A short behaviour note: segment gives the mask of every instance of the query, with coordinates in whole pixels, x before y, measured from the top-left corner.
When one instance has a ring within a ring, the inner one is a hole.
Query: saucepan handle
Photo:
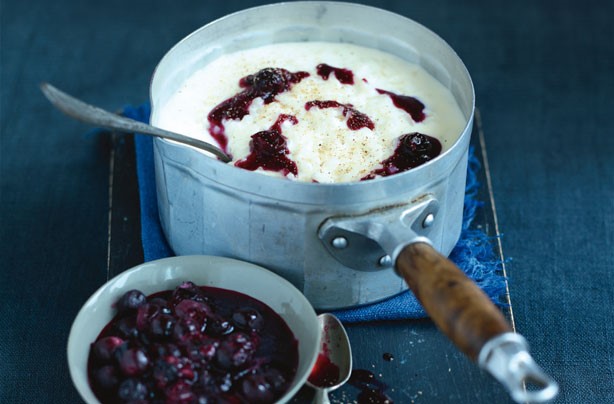
[[[440,254],[428,244],[423,242],[416,242],[403,248],[399,254],[396,263],[396,268],[437,326],[456,344],[458,348],[472,359],[476,360],[482,347],[493,337],[513,330],[502,314],[479,287],[471,280],[451,261]]]
[[[513,332],[511,327],[501,312],[478,286],[471,280],[451,261],[437,252],[432,246],[425,242],[416,242],[403,247],[396,259],[396,270],[404,279],[433,321],[440,329],[460,350],[499,380],[510,392],[511,396],[518,402],[543,402],[552,399],[558,393],[558,387],[554,381],[543,373],[531,358],[524,338]],[[529,382],[534,388],[530,391],[526,388]]]

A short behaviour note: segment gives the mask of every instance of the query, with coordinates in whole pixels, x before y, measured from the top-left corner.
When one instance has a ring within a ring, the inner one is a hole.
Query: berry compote
[[[265,68],[253,74],[244,77],[239,80],[239,86],[244,89],[232,97],[225,100],[216,106],[208,115],[208,120],[210,124],[209,131],[211,135],[225,152],[228,140],[225,134],[224,120],[241,120],[244,116],[249,114],[249,108],[252,102],[257,98],[262,98],[264,104],[268,104],[274,101],[276,96],[281,93],[291,90],[292,86],[309,76],[309,73],[301,71],[295,72],[291,72],[282,68]]]
[[[410,96],[397,94],[392,92],[380,89],[375,90],[380,94],[385,94],[389,96],[393,103],[397,108],[401,109],[409,114],[414,122],[422,122],[426,118],[426,114],[424,113],[425,105],[421,101],[414,97]]]
[[[392,156],[382,162],[382,167],[374,170],[361,180],[373,179],[377,176],[387,176],[399,173],[421,165],[436,157],[441,153],[442,145],[436,138],[416,132],[405,134],[400,137],[399,142]]]
[[[281,125],[286,121],[290,122],[295,126],[299,121],[292,115],[281,114],[270,129],[258,132],[251,136],[250,147],[250,154],[243,159],[235,162],[235,166],[245,169],[253,171],[259,168],[270,171],[277,171],[286,176],[289,174],[298,175],[298,169],[296,163],[286,156],[290,153],[287,144],[287,139],[283,136]]]
[[[322,63],[316,66],[317,74],[324,80],[328,80],[331,73],[334,74],[336,79],[342,84],[347,84],[351,85],[354,84],[354,74],[350,69],[334,67],[324,63]]]
[[[371,119],[365,114],[354,108],[352,104],[343,104],[334,100],[315,100],[313,101],[308,101],[305,105],[305,109],[309,111],[311,109],[315,107],[320,109],[331,108],[342,108],[342,115],[347,118],[346,124],[350,130],[358,130],[363,128],[367,128],[373,130],[375,126]]]
[[[375,123],[378,111],[373,105],[365,104],[360,108],[369,108],[372,117],[356,108],[352,102],[342,102],[336,99],[305,99],[303,111],[297,111],[295,103],[285,99],[283,103],[284,108],[270,128],[251,134],[249,142],[249,154],[235,161],[234,166],[253,171],[260,170],[277,172],[286,177],[298,178],[301,161],[310,160],[312,156],[300,154],[301,137],[309,137],[311,132],[301,128],[310,128],[310,122],[315,120],[313,110],[338,109],[345,120],[346,126],[352,131],[367,129],[376,134],[367,139],[351,133],[343,134],[343,139],[357,139],[355,143],[379,142],[377,138],[381,136],[399,143],[392,155],[382,161],[369,160],[369,165],[381,164],[377,168],[357,179],[366,180],[392,175],[418,166],[438,156],[442,150],[440,140],[422,133],[406,133],[393,140],[389,132],[377,131]],[[355,74],[351,69],[320,63],[315,66],[315,74],[301,86],[293,87],[311,75],[307,71],[291,72],[281,67],[268,67],[239,79],[240,91],[217,105],[208,113],[209,132],[222,148],[227,152],[228,140],[224,123],[230,120],[240,121],[250,113],[250,107],[255,98],[260,98],[264,105],[275,102],[277,96],[283,93],[291,93],[301,101],[307,95],[312,96],[320,92],[304,90],[304,86],[323,85],[333,77],[346,88],[356,85]],[[412,123],[424,123],[428,118],[425,104],[415,97],[373,87],[376,93],[390,99],[395,107],[411,117]],[[332,150],[341,155],[346,152],[341,141],[336,142],[340,135],[331,135],[323,150]],[[282,132],[282,125],[285,121],[297,126],[288,139]],[[337,156],[328,154],[321,158],[334,160]],[[368,147],[362,145],[363,156],[369,153]],[[240,133],[241,142],[250,133]],[[360,91],[356,91],[356,97],[364,97]],[[366,77],[361,79],[365,83],[369,83]],[[295,150],[289,150],[289,142]],[[406,129],[400,128],[402,134]]]
[[[298,342],[281,317],[265,304],[244,294],[214,287],[200,287],[190,282],[184,282],[175,289],[146,296],[138,290],[128,291],[115,305],[116,315],[91,345],[88,361],[88,376],[95,395],[103,403],[267,403],[276,401],[288,388],[295,375],[298,363]]]

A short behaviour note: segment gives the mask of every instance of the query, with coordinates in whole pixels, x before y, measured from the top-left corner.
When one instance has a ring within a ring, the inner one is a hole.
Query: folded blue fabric
[[[449,258],[484,290],[496,305],[503,305],[500,298],[505,292],[505,279],[500,273],[502,263],[495,252],[491,238],[479,229],[471,228],[477,210],[484,204],[476,198],[480,186],[477,177],[482,164],[470,148],[462,229],[460,238]],[[174,255],[164,236],[159,220],[155,186],[152,137],[147,136],[135,136],[137,171],[140,199],[142,244],[145,262]],[[428,316],[411,291],[408,291],[380,302],[355,308],[336,311],[334,314],[346,323],[382,320],[414,319]],[[125,116],[144,122],[149,122],[150,108],[148,103],[138,107],[127,107],[123,110]]]

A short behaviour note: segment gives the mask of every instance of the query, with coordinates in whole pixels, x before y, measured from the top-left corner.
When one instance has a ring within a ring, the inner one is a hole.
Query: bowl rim
[[[86,403],[99,403],[90,386],[87,373],[87,355],[89,344],[96,338],[113,315],[111,304],[118,299],[120,295],[131,289],[141,289],[147,296],[158,291],[168,290],[188,279],[182,273],[194,271],[197,285],[219,287],[244,293],[266,304],[282,317],[298,341],[299,357],[297,371],[289,388],[277,402],[283,403],[291,399],[305,383],[316,361],[321,340],[316,312],[305,296],[290,282],[266,268],[244,261],[224,257],[205,255],[186,255],[149,261],[126,270],[107,281],[94,292],[81,307],[72,324],[69,334],[66,348],[68,365],[72,383]],[[278,293],[269,293],[256,297],[247,289],[260,287],[248,279],[257,277],[260,286],[269,285],[268,290],[284,291],[282,296]],[[82,327],[92,321],[91,314],[99,314],[98,322],[103,324],[101,328]],[[272,307],[270,302],[275,300],[286,311],[282,312]],[[95,335],[88,344],[83,344],[84,334]],[[237,287],[224,286],[224,283],[243,283]],[[203,276],[209,276],[208,280],[203,280]],[[270,298],[268,302],[263,301],[263,295],[265,299]],[[295,320],[289,322],[288,318]]]

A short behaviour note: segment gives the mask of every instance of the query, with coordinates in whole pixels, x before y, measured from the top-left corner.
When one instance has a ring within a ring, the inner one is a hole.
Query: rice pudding
[[[450,91],[421,67],[390,54],[357,45],[325,42],[302,42],[273,44],[223,55],[192,74],[160,110],[157,126],[216,144],[232,156],[230,164],[254,171],[301,181],[328,183],[359,181],[394,174],[424,163],[448,149],[462,132],[467,122]]]

